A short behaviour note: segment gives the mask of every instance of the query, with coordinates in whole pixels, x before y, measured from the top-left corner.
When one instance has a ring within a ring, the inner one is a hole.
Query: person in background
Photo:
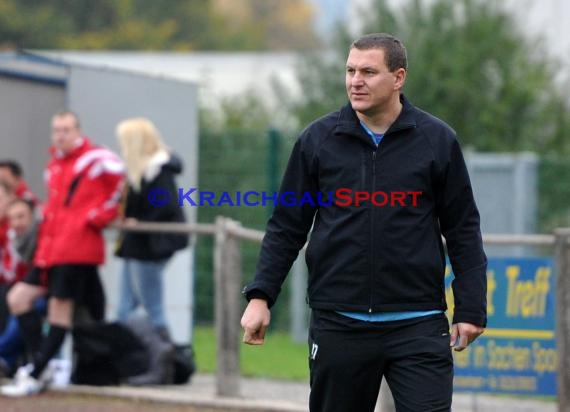
[[[4,181],[0,181],[0,254],[5,246],[6,237],[9,225],[9,222],[6,213],[9,205],[15,197],[14,192],[10,186]]]
[[[451,349],[463,350],[483,332],[486,325],[486,256],[483,249],[479,216],[467,170],[456,134],[446,123],[413,105],[402,92],[408,73],[406,48],[398,38],[384,33],[373,33],[361,37],[350,45],[346,62],[345,85],[349,102],[343,107],[314,121],[302,132],[293,149],[280,189],[281,193],[294,192],[303,201],[291,206],[277,205],[267,225],[254,280],[243,291],[249,302],[241,320],[246,344],[262,344],[270,319],[270,309],[277,299],[284,280],[312,228],[306,259],[309,271],[307,298],[312,311],[309,333],[310,411],[317,412],[374,412],[382,377],[386,378],[399,412],[447,412],[451,410],[453,386],[453,361]],[[445,314],[446,306],[444,276],[446,263],[442,235],[445,239],[453,271],[454,313],[451,329]],[[320,195],[334,194],[343,187],[344,196],[336,196],[329,205],[321,206]],[[386,193],[391,200],[385,200],[376,193]]]
[[[17,198],[10,203],[6,211],[6,215],[8,222],[7,240],[0,264],[1,269],[0,274],[2,280],[8,283],[15,283],[23,279],[30,268],[35,250],[39,224],[35,217],[34,204],[32,201]]]
[[[9,287],[22,280],[30,269],[36,246],[38,223],[35,217],[33,201],[15,199],[9,205],[6,213],[9,223],[9,229],[7,235],[7,240],[0,263],[0,282]],[[21,337],[16,317],[10,316],[4,329],[0,335],[0,372],[6,376],[11,376],[19,359],[24,354],[26,347]],[[45,316],[45,298],[40,298],[34,304],[35,309],[39,312],[41,316]]]
[[[14,200],[15,196],[11,187],[5,180],[0,180],[0,262],[4,255],[8,240],[7,236],[9,228],[9,223],[7,215],[7,211],[10,203]],[[4,329],[9,318],[9,312],[6,303],[6,297],[9,287],[8,283],[0,281],[0,331]],[[0,272],[0,280],[2,276]]]
[[[99,303],[99,313],[104,307],[104,297],[97,267],[104,262],[105,256],[103,229],[117,217],[123,184],[124,165],[120,158],[108,149],[94,144],[90,139],[83,135],[77,115],[69,111],[62,111],[53,116],[51,126],[51,157],[45,172],[47,195],[32,269],[21,282],[16,283],[8,294],[8,304],[12,313],[17,316],[22,336],[30,352],[34,355],[33,362],[18,369],[12,382],[0,388],[2,395],[17,397],[37,394],[44,390],[49,382],[49,370],[44,371],[49,361],[59,352],[67,332],[72,328],[74,311],[97,294]],[[49,330],[46,337],[42,339],[41,318],[32,305],[37,298],[48,295],[48,317]]]
[[[155,125],[147,118],[132,118],[121,121],[116,130],[118,139],[127,170],[127,191],[124,206],[124,222],[128,225],[133,225],[137,222],[185,222],[182,208],[177,204],[177,188],[174,176],[182,172],[182,161],[168,149]],[[120,241],[116,254],[123,259],[120,288],[118,314],[119,321],[126,322],[129,317],[138,307],[142,307],[148,316],[152,324],[165,340],[170,340],[170,335],[165,316],[163,300],[163,272],[169,260],[176,251],[186,247],[188,240],[187,235],[160,233],[131,232],[127,231]],[[149,199],[157,190],[166,191],[170,196],[165,205],[154,206]]]
[[[0,181],[0,253],[6,240],[6,235],[8,228],[9,224],[8,219],[6,214],[9,204],[14,200],[15,196],[13,189],[4,181]]]
[[[24,178],[23,171],[21,165],[15,160],[6,159],[4,160],[0,160],[0,181],[4,182],[8,185],[18,198],[30,201],[37,207],[39,204],[39,199],[29,188],[27,183]]]

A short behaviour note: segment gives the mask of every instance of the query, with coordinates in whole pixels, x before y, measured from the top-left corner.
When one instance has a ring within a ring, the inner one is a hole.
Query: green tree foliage
[[[568,103],[563,92],[554,80],[558,67],[556,62],[548,56],[541,40],[529,41],[517,28],[513,19],[492,0],[435,0],[431,2],[416,0],[398,2],[398,10],[390,6],[386,0],[375,0],[374,5],[363,11],[364,22],[361,32],[390,32],[403,40],[408,50],[409,72],[404,92],[414,103],[448,122],[458,133],[461,142],[482,151],[502,151],[531,150],[539,152],[559,151],[570,152],[570,143],[564,138],[570,131]],[[302,125],[346,102],[343,75],[348,46],[354,37],[345,28],[341,28],[332,40],[336,51],[330,56],[309,56],[300,63],[299,76],[303,92],[302,100],[285,99]]]
[[[302,49],[316,45],[316,37],[311,27],[312,13],[305,0],[283,0],[268,7],[269,2],[254,0],[221,1],[217,0],[45,0],[0,0],[0,47],[86,49],[205,50],[257,50]],[[240,11],[250,11],[235,16],[235,7]]]
[[[310,49],[315,47],[317,43],[312,23],[313,7],[305,0],[282,0],[278,1],[256,0],[232,0],[233,7],[245,11],[246,18],[241,21],[235,19],[236,13],[231,14],[241,27],[247,27],[250,22],[255,22],[259,33],[263,35],[270,49],[275,50],[291,49],[291,45],[295,45],[294,49]],[[221,3],[227,4],[231,2],[222,0],[217,0]]]

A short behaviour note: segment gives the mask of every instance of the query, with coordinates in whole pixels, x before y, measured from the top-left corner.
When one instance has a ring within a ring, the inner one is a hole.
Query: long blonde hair
[[[136,191],[140,191],[141,181],[150,159],[159,152],[168,152],[168,149],[164,143],[159,132],[153,123],[149,120],[145,118],[130,118],[119,123],[116,129],[116,133],[127,168],[127,176],[130,184]]]

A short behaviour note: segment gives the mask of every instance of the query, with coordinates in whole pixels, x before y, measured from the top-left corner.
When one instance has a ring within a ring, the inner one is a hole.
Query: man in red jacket
[[[85,303],[89,296],[100,283],[97,267],[104,262],[104,242],[101,230],[117,216],[123,182],[124,166],[120,158],[108,149],[95,145],[81,133],[78,117],[73,112],[66,111],[55,114],[52,120],[52,137],[51,158],[46,169],[47,198],[43,211],[43,218],[39,231],[38,245],[33,262],[33,268],[23,281],[15,284],[8,296],[8,302],[11,312],[17,316],[23,337],[33,356],[33,362],[18,370],[12,383],[1,388],[1,393],[7,396],[23,396],[37,394],[46,388],[47,378],[41,375],[49,361],[60,349],[67,331],[71,329],[74,308]],[[45,339],[41,340],[41,321],[33,308],[34,300],[49,293],[48,312],[49,331]]]

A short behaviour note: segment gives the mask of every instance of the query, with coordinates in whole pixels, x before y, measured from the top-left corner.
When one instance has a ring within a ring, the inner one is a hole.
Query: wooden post
[[[216,221],[216,229],[214,255],[215,307],[215,319],[217,339],[217,364],[216,383],[218,396],[236,397],[240,395],[240,370],[239,355],[240,333],[240,312],[241,252],[238,238],[232,234],[231,229],[239,226],[239,223],[227,218],[217,216]]]
[[[570,242],[570,228],[555,229],[555,262],[556,284],[556,336],[558,363],[557,391],[558,407],[558,412],[570,412]]]

